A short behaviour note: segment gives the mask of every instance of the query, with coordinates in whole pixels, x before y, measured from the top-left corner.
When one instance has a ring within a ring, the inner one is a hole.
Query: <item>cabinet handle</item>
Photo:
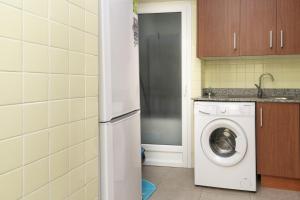
[[[233,37],[233,49],[236,50],[237,48],[237,36],[236,32],[234,32]]]
[[[283,42],[284,38],[284,34],[282,29],[280,32],[280,39],[281,41],[280,42],[281,48],[284,48],[284,40]]]
[[[270,42],[270,49],[274,48],[273,47],[273,31],[271,31],[269,32],[270,36],[269,34]]]
[[[263,110],[261,106],[260,111],[260,127],[263,127]]]

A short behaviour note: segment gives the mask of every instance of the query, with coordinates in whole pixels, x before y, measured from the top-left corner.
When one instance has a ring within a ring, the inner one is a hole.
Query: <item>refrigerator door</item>
[[[99,83],[100,95],[99,101],[100,109],[100,122],[106,122],[135,110],[139,110],[140,106],[139,93],[139,66],[137,37],[135,37],[137,33],[137,16],[133,11],[133,0],[101,0],[101,33],[100,48],[99,52],[101,52],[100,63],[100,79]]]
[[[100,194],[102,200],[140,200],[141,199],[141,156],[140,133],[140,113],[139,111],[118,120],[106,123],[100,123],[101,161],[101,180],[100,187],[101,185]]]

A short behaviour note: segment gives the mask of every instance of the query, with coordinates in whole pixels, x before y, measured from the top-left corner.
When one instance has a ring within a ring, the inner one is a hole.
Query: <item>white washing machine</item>
[[[195,185],[241,190],[250,191],[256,191],[256,162],[255,129],[255,103],[235,102],[200,102],[195,102],[194,112],[195,116]]]

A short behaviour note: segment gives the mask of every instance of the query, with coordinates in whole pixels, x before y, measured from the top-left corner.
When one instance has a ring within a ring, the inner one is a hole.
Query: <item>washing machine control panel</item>
[[[197,109],[200,114],[211,115],[220,115],[229,116],[227,115],[234,116],[254,116],[255,114],[255,104],[253,103],[229,102],[231,103],[212,102],[208,102],[206,103],[202,103],[198,105],[197,106],[197,102],[195,105],[199,108]]]

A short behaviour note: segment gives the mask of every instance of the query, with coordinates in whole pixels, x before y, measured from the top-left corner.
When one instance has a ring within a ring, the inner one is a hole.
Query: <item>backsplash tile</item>
[[[275,81],[273,82],[267,78],[263,80],[263,88],[300,88],[300,56],[278,56],[276,57],[246,58],[232,59],[208,60],[204,61],[202,67],[203,72],[202,77],[202,87],[205,88],[211,87],[216,88],[255,88],[254,84],[258,83],[259,77],[262,73],[268,72],[274,75]]]

